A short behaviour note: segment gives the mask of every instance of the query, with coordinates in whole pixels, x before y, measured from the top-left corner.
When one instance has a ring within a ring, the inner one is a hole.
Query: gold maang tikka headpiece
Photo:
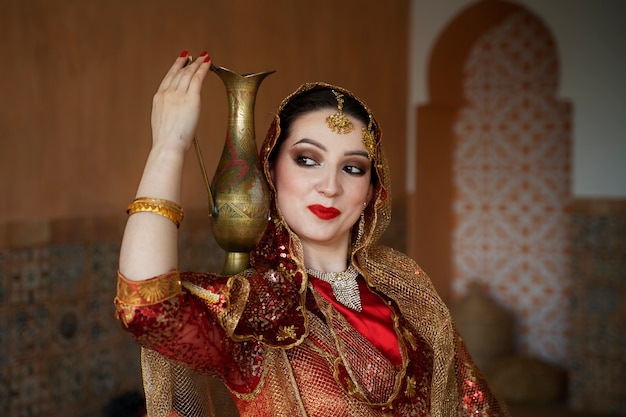
[[[353,124],[346,116],[343,112],[343,94],[339,93],[334,90],[331,90],[336,97],[337,103],[338,113],[329,116],[325,119],[330,130],[339,134],[346,134],[351,132],[354,128]]]
[[[376,139],[376,135],[373,129],[373,119],[370,113],[369,118],[369,122],[367,127],[363,126],[362,129],[362,141],[366,149],[369,159],[373,161],[375,156]]]

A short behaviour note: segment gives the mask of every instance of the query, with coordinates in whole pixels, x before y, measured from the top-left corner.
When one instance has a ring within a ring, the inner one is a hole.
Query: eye
[[[318,162],[312,158],[307,156],[302,155],[298,155],[295,159],[296,164],[300,165],[301,166],[313,166],[318,165]]]
[[[366,171],[366,170],[358,166],[350,165],[348,165],[343,168],[343,171],[347,173],[352,175],[361,176],[365,175]]]

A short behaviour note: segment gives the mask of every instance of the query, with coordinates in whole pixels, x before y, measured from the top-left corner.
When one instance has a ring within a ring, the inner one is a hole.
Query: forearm
[[[205,51],[200,58],[187,66],[188,55],[185,50],[175,61],[161,83],[153,98],[151,118],[152,134],[152,147],[135,197],[154,198],[168,201],[177,205],[181,204],[181,186],[184,157],[194,137],[200,112],[200,93],[203,81],[209,68],[210,59]],[[178,266],[178,241],[177,224],[166,217],[156,213],[142,211],[154,207],[135,205],[142,210],[131,212],[123,237],[120,257],[119,270],[129,280],[140,281],[169,272]],[[172,218],[179,218],[181,213],[177,213]]]
[[[176,224],[167,218],[152,212],[139,212],[129,216],[123,237],[120,255],[119,269],[122,274],[130,280],[144,280],[170,271],[178,267],[178,233]],[[184,160],[184,152],[180,150],[153,148],[150,153],[135,197],[148,197],[168,200],[181,205],[181,194],[182,172]]]

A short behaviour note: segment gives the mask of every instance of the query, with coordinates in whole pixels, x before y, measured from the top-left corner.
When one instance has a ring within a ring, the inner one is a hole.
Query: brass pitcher
[[[225,85],[229,107],[227,132],[222,154],[210,187],[203,166],[197,140],[195,143],[209,196],[210,221],[213,234],[217,242],[226,252],[226,256],[221,275],[233,275],[249,267],[250,253],[258,243],[266,227],[269,214],[269,190],[260,164],[255,136],[254,115],[254,108],[257,91],[264,78],[275,71],[271,71],[240,75],[223,67],[211,65],[211,70],[219,76]]]

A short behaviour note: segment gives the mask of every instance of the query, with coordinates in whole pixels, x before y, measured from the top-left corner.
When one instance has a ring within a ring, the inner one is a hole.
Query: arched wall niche
[[[416,149],[416,190],[408,201],[409,209],[408,224],[410,232],[407,238],[408,253],[428,272],[444,301],[451,302],[452,258],[452,187],[453,123],[458,112],[465,102],[463,92],[463,66],[473,46],[479,37],[517,11],[521,10],[521,6],[498,0],[486,0],[470,6],[457,15],[445,28],[435,43],[428,65],[427,83],[430,102],[417,108]]]

